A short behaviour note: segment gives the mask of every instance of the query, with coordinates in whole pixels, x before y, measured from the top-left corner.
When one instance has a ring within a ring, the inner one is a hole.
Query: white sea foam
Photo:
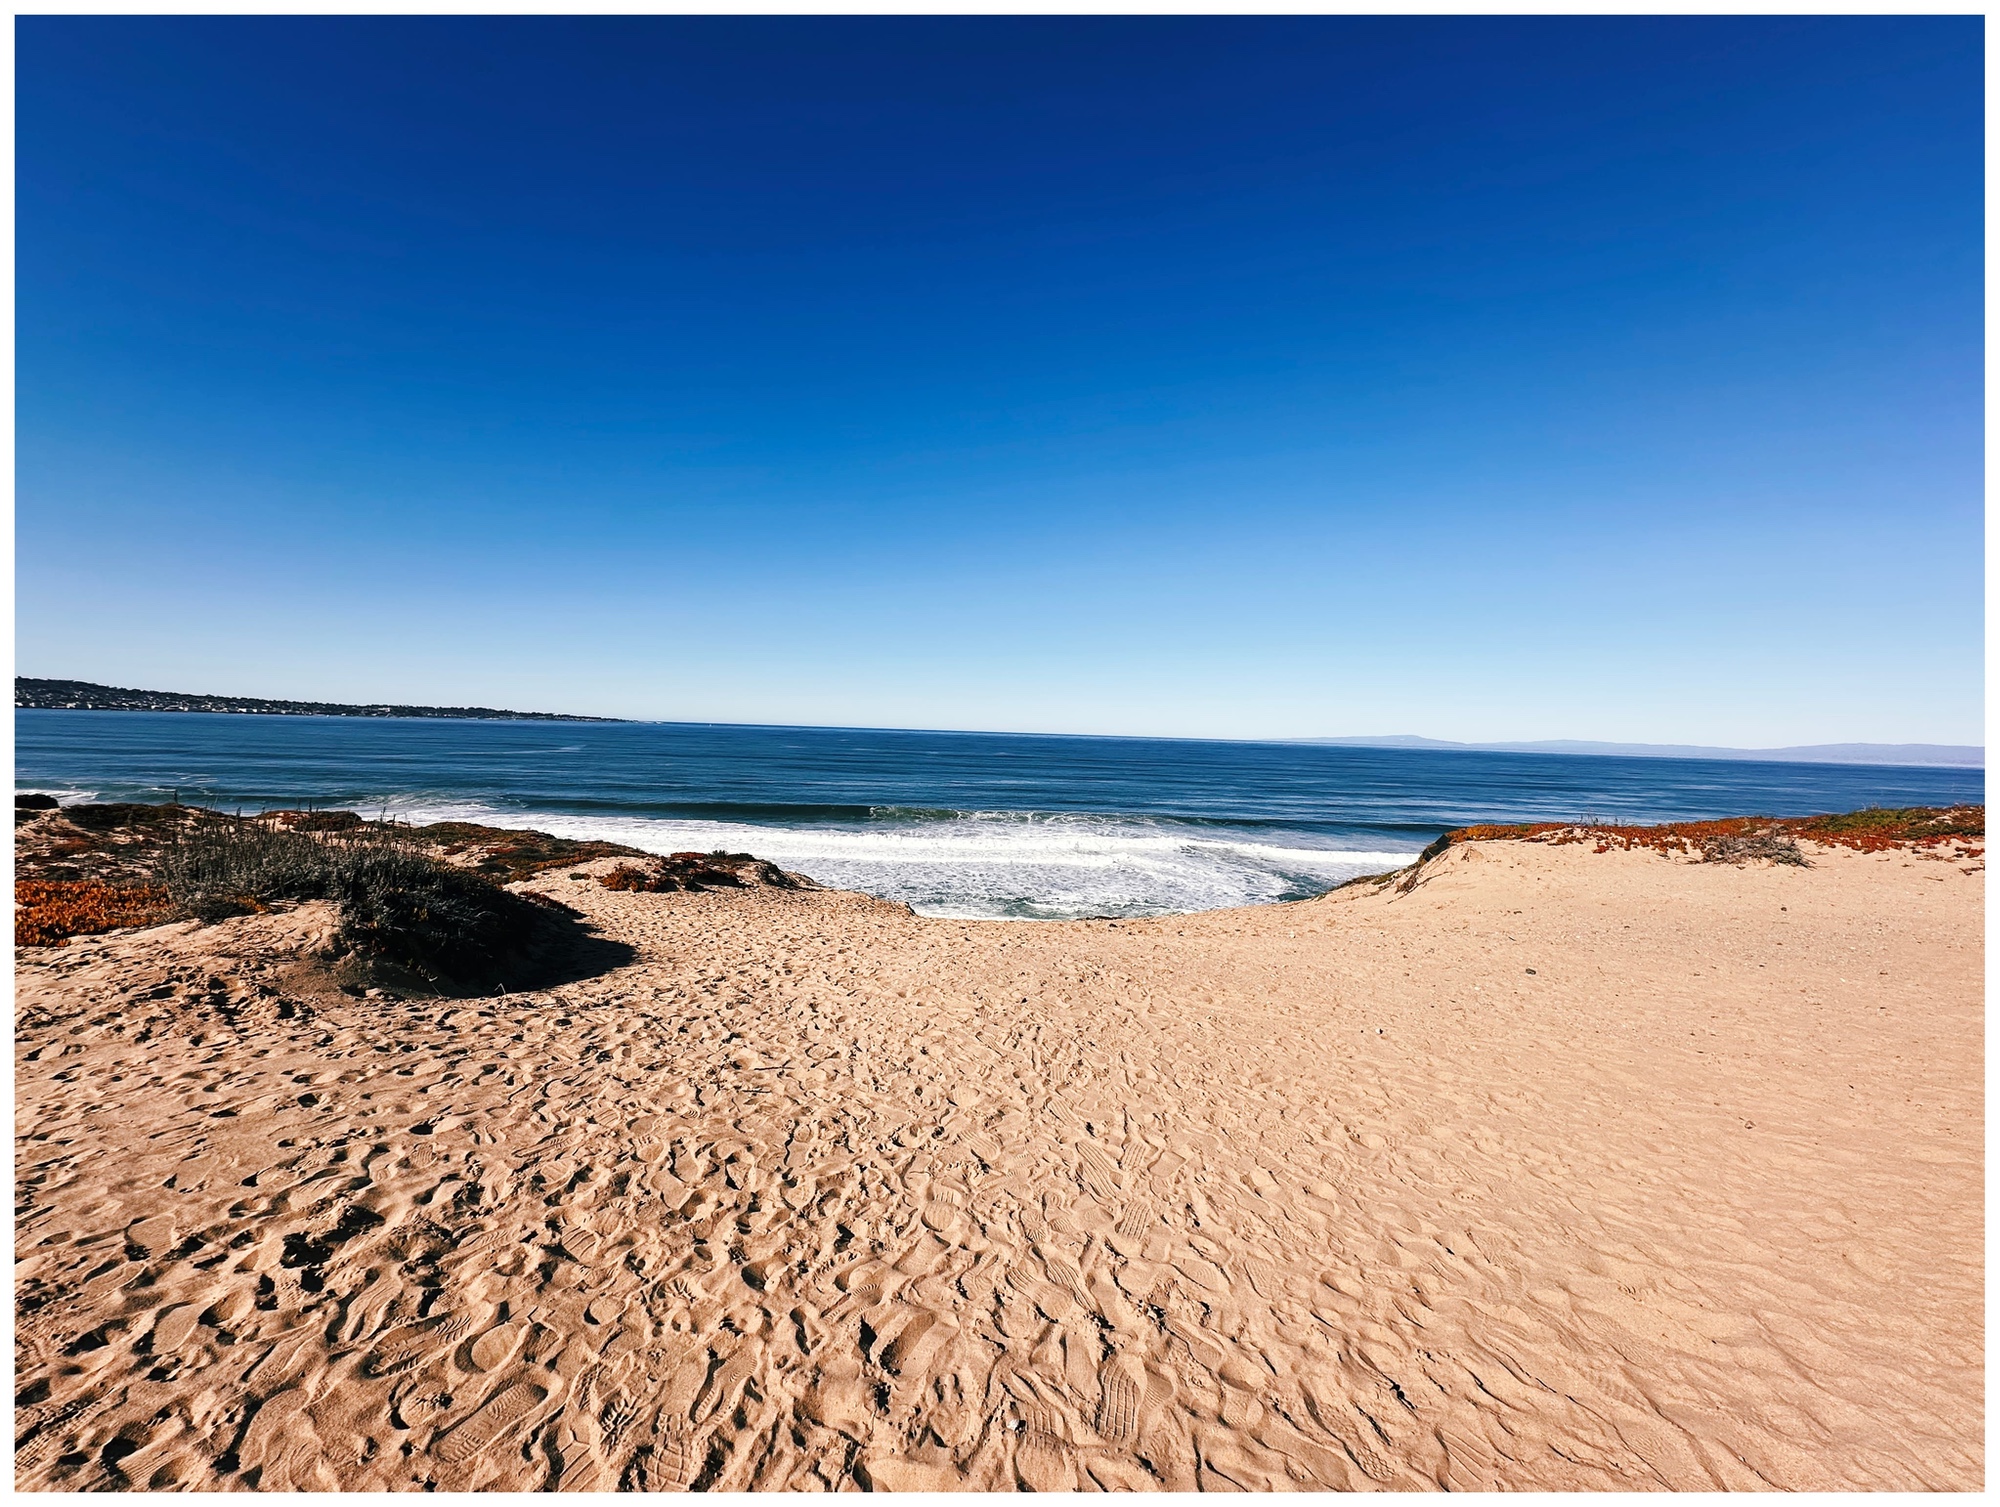
[[[1363,874],[1384,872],[1410,862],[1413,852],[1319,847],[1267,842],[1147,819],[1088,815],[1028,816],[1018,813],[977,813],[855,825],[795,825],[498,810],[484,804],[412,800],[386,802],[387,813],[415,823],[456,820],[546,831],[561,837],[615,841],[649,852],[745,850],[829,886],[853,889],[908,903],[920,914],[942,917],[1032,919],[1157,915],[1301,898]]]

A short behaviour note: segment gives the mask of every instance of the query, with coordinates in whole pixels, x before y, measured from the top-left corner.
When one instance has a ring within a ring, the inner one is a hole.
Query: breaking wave
[[[416,823],[457,820],[547,831],[559,836],[613,841],[651,852],[745,850],[831,887],[856,890],[908,904],[921,915],[975,919],[1062,919],[1147,916],[1309,898],[1359,875],[1383,872],[1407,863],[1421,843],[1396,850],[1305,846],[1259,839],[1262,834],[1205,823],[1087,814],[950,811],[877,807],[844,820],[797,822],[520,811],[480,803],[412,798],[381,803],[390,815]]]

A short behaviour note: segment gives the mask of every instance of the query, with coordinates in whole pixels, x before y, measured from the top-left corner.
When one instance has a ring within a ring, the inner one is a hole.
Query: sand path
[[[1690,864],[1645,853],[1480,843],[1452,851],[1416,888],[1149,922],[1004,924],[927,920],[842,892],[622,895],[557,875],[541,883],[641,951],[634,965],[555,993],[466,1002],[306,1001],[278,987],[285,956],[325,922],[314,907],[197,930],[166,926],[24,955],[18,972],[18,1482],[22,1487],[638,1488],[1978,1487],[1983,1476],[1981,873],[1908,854],[1818,853],[1810,870]]]

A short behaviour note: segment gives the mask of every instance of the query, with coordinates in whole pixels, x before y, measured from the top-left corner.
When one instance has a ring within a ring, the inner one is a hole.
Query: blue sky
[[[491,704],[676,719],[1271,737],[1413,732],[1451,738],[1586,737],[1758,745],[1854,739],[1982,741],[1982,38],[1978,19],[23,19],[18,25],[18,671],[142,686],[313,698]]]

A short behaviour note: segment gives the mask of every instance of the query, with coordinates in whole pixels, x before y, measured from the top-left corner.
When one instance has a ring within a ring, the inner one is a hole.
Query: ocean
[[[310,803],[421,823],[451,818],[617,841],[650,851],[745,850],[828,885],[876,893],[933,916],[1030,919],[1155,915],[1312,897],[1350,878],[1398,867],[1445,829],[1473,823],[1580,819],[1643,822],[1983,801],[1983,770],[1328,747],[1302,744],[659,723],[561,723],[16,710],[17,788],[75,800],[180,800],[245,811]]]

